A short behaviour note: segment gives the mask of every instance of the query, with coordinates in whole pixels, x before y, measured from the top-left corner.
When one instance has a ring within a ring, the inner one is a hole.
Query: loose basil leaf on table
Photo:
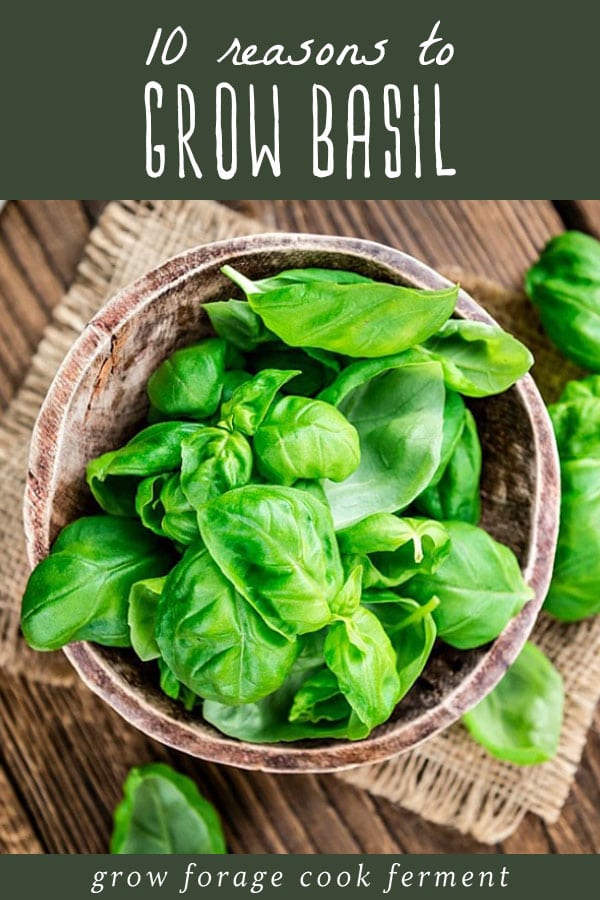
[[[596,372],[600,371],[600,243],[595,238],[576,231],[567,231],[557,236],[547,243],[538,260],[527,273],[525,279],[525,291],[538,309],[544,330],[565,356],[587,369]]]
[[[231,430],[235,429],[249,436],[253,436],[263,421],[282,386],[299,374],[299,370],[264,369],[253,377],[240,385],[233,393],[230,399],[221,406],[221,418]]]
[[[165,764],[154,763],[131,770],[124,785],[124,796],[114,813],[114,828],[110,844],[110,852],[114,854],[225,854],[227,850],[220,819],[215,809],[200,793],[194,782]]]
[[[271,408],[254,436],[254,448],[258,470],[264,477],[272,482],[290,485],[298,479],[317,479],[328,478],[337,482],[344,481],[357,467],[360,460],[359,435],[351,423],[333,406],[324,402],[302,397],[289,396],[278,399]]]
[[[422,348],[428,356],[442,364],[446,386],[468,397],[481,397],[500,393],[512,385],[530,369],[534,362],[532,354],[522,343],[498,326],[471,320],[449,319],[440,327],[439,331],[424,342]]]
[[[431,520],[415,518],[403,518],[387,513],[379,513],[368,517],[337,533],[341,553],[345,555],[367,555],[370,563],[365,570],[364,587],[387,587],[398,586],[418,573],[432,573],[439,567],[450,551],[450,542],[447,530],[441,523]]]
[[[208,426],[197,431],[181,441],[181,488],[192,507],[197,510],[212,499],[227,491],[244,485],[249,482],[252,474],[253,459],[251,447],[244,435],[238,432],[231,432],[225,428]]]
[[[192,422],[167,421],[148,426],[133,437],[129,442],[119,449],[105,453],[89,462],[86,470],[87,482],[95,499],[104,510],[113,515],[136,516],[135,499],[139,482],[144,478],[175,471],[181,466],[181,444],[184,438],[206,427]]]
[[[166,576],[158,578],[146,579],[134,583],[130,589],[127,618],[130,631],[131,646],[139,658],[143,661],[149,661],[160,657],[160,652],[156,639],[156,625],[158,602],[166,580]]]
[[[361,605],[352,615],[333,621],[326,635],[324,645],[324,655],[327,666],[335,675],[342,693],[358,718],[369,730],[387,720],[397,702],[400,689],[399,679],[396,670],[396,655],[388,637],[375,614]]]
[[[473,738],[496,758],[521,765],[534,765],[552,759],[557,753],[562,723],[563,698],[564,690],[561,676],[541,650],[528,642],[496,687],[473,709],[463,716],[463,721]]]
[[[433,597],[422,605],[413,600],[401,597],[389,591],[364,591],[363,602],[379,620],[391,643],[396,655],[396,669],[400,684],[397,703],[405,696],[423,671],[433,648],[437,632],[433,615],[434,610],[439,606],[439,598]]]
[[[545,610],[562,621],[576,621],[600,613],[600,594],[598,587],[600,580],[600,459],[565,459],[561,464],[561,503],[559,535],[551,583],[544,605]]]
[[[465,423],[459,439],[439,481],[429,487],[414,501],[418,510],[434,519],[459,520],[474,524],[478,524],[481,514],[480,480],[482,461],[482,453],[475,420],[470,411],[465,409]]]
[[[161,526],[164,534],[176,543],[186,546],[191,544],[200,542],[200,535],[197,520],[197,513],[183,492],[179,474],[175,473],[168,477],[161,491],[160,500],[163,511]]]
[[[158,606],[156,638],[162,656],[176,678],[194,692],[205,698],[231,704],[240,704],[254,701],[274,691],[283,683],[298,653],[297,644],[270,628],[260,614],[239,594],[217,566],[205,548],[191,548],[168,576]]]
[[[353,473],[341,483],[326,481],[324,485],[337,531],[369,515],[380,512],[394,512],[405,508],[418,496],[431,480],[439,464],[441,454],[445,389],[440,365],[435,362],[390,369],[348,391],[337,404],[339,410],[356,429],[360,440],[360,463]]]
[[[135,582],[164,575],[172,566],[173,556],[168,544],[155,536],[136,521],[107,516],[82,517],[62,530],[49,555],[39,563],[30,576],[23,599],[21,624],[24,636],[30,646],[37,650],[55,650],[73,641],[86,640],[109,646],[130,646],[130,633],[127,619],[129,591]]]
[[[147,388],[148,395],[153,407],[170,416],[178,416],[202,419],[211,416],[216,410],[221,400],[222,382],[225,366],[226,342],[219,338],[208,338],[198,343],[176,351],[167,358],[149,378]]]
[[[249,601],[271,627],[287,636],[318,630],[328,623],[331,617],[329,602],[342,587],[343,572],[330,514],[326,506],[308,492],[288,487],[265,485],[248,485],[225,493],[202,508],[198,514],[201,535],[211,555],[226,576]]]
[[[443,522],[450,536],[450,553],[433,575],[416,575],[402,586],[403,594],[425,604],[433,596],[439,597],[440,603],[433,613],[439,636],[444,642],[459,649],[468,649],[480,646],[496,638],[509,622],[534,595],[533,590],[524,582],[517,559],[509,548],[497,542],[483,530],[465,522]]]
[[[249,305],[262,319],[266,326],[288,345],[321,348],[353,357],[377,357],[398,352],[422,341],[437,331],[453,312],[458,294],[458,286],[453,286],[437,291],[418,290],[397,285],[365,281],[358,283],[315,282],[291,283],[262,293],[228,266],[224,271],[246,290]]]

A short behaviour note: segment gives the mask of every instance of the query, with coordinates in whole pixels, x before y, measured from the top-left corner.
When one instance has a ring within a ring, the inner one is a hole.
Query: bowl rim
[[[85,684],[135,727],[164,744],[204,760],[272,772],[317,772],[341,770],[364,764],[380,762],[413,748],[450,725],[488,693],[518,655],[531,631],[549,586],[558,531],[560,493],[558,455],[551,423],[543,401],[529,373],[514,385],[531,422],[537,465],[536,491],[532,499],[532,526],[524,577],[536,594],[511,621],[469,673],[439,703],[407,721],[392,724],[384,733],[355,742],[340,740],[309,746],[291,743],[253,744],[219,734],[199,734],[192,722],[156,709],[108,663],[94,644],[83,642],[70,644],[63,650]],[[47,393],[33,430],[24,511],[27,556],[32,567],[47,554],[50,504],[43,501],[51,492],[56,475],[57,448],[68,423],[68,401],[95,358],[106,354],[114,327],[120,326],[139,313],[143,307],[184,282],[235,257],[237,262],[260,251],[295,250],[340,253],[389,268],[390,273],[417,287],[439,290],[453,283],[417,258],[391,247],[361,238],[311,234],[269,232],[235,237],[188,249],[174,256],[118,292],[93,317],[65,357]],[[461,288],[455,310],[464,317],[495,325],[496,321]],[[41,438],[52,434],[52,441]]]

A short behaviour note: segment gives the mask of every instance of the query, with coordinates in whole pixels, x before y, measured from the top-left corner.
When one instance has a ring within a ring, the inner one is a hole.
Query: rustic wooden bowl
[[[383,760],[410,748],[454,722],[494,686],[522,648],[545,597],[551,573],[558,526],[559,480],[555,443],[546,410],[532,379],[528,375],[503,395],[472,403],[484,449],[482,526],[517,553],[527,581],[535,590],[535,596],[492,645],[462,653],[439,643],[418,684],[398,706],[392,718],[361,742],[330,741],[267,745],[248,744],[226,737],[159,691],[154,665],[140,663],[130,651],[105,648],[89,643],[74,643],[64,650],[84,682],[132,724],[159,741],[200,758],[251,769],[286,772],[334,770]],[[45,556],[61,528],[92,507],[83,474],[90,458],[124,443],[136,430],[148,410],[145,389],[149,374],[173,351],[210,333],[208,317],[201,312],[201,302],[231,296],[232,283],[219,273],[226,262],[257,278],[287,268],[316,266],[348,268],[381,280],[437,289],[449,282],[416,259],[383,245],[356,239],[294,234],[268,234],[233,239],[190,250],[168,261],[114,297],[87,326],[61,367],[49,391],[34,430],[25,507],[25,524],[29,559],[33,566]],[[462,290],[457,305],[458,315],[486,322],[494,321]]]

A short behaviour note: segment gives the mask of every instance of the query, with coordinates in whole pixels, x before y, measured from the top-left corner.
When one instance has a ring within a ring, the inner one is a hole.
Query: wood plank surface
[[[101,852],[107,849],[112,813],[128,768],[149,760],[166,760],[193,777],[222,813],[232,852],[441,852],[489,852],[489,848],[451,830],[434,826],[413,815],[327,776],[275,776],[210,765],[170,751],[131,728],[84,687],[54,688],[4,675],[0,684],[0,852]],[[524,271],[549,236],[569,225],[600,231],[600,201],[553,205],[548,201],[279,201],[237,201],[231,205],[263,221],[267,228],[356,235],[387,243],[413,253],[435,266],[458,265],[511,286],[520,285]],[[12,201],[0,218],[0,406],[5,406],[20,383],[52,309],[72,279],[91,226],[102,209],[103,201]],[[495,849],[500,852],[600,852],[600,722],[596,719],[573,792],[558,823],[549,827],[533,816],[528,816],[515,834]]]

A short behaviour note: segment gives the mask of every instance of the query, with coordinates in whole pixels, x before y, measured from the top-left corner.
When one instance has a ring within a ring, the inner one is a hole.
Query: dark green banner
[[[417,2],[306,0],[296,4],[259,0],[209,4],[195,0],[108,0],[98,4],[23,1],[3,7],[0,64],[0,196],[39,198],[76,196],[215,197],[419,198],[579,196],[593,194],[597,181],[597,38],[600,9],[586,0],[571,0],[566,11],[545,3],[421,0]]]
[[[595,897],[600,866],[599,858],[570,856],[552,857],[488,855],[474,856],[447,856],[439,855],[393,856],[323,855],[319,856],[81,856],[9,857],[2,860],[2,884],[7,896],[35,897],[49,894],[67,900],[99,895],[107,900],[124,900],[139,897],[167,900],[209,897],[213,900],[258,896],[265,898],[347,897],[358,898],[415,897],[421,900],[451,896],[498,897],[528,900],[532,896],[569,895],[575,889],[580,900]]]

